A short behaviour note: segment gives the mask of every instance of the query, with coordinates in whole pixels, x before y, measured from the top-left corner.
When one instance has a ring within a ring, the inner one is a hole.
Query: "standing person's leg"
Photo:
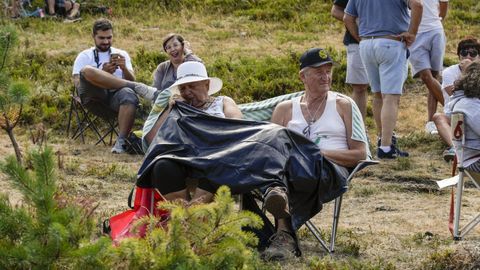
[[[377,39],[376,53],[380,61],[379,69],[382,93],[383,97],[383,104],[381,114],[381,124],[382,130],[381,141],[381,145],[377,150],[377,156],[380,158],[394,158],[402,156],[408,156],[408,153],[400,151],[396,146],[392,144],[392,137],[397,121],[399,101],[403,90],[403,84],[406,79],[408,70],[407,63],[407,53],[405,43],[388,39]]]
[[[437,102],[444,103],[440,84],[437,77],[443,66],[443,58],[445,47],[445,41],[443,29],[437,29],[426,32],[419,33],[414,43],[410,48],[411,55],[409,59],[414,77],[420,77],[428,90],[427,105],[427,122],[425,127],[428,133],[433,134],[437,133],[432,118],[437,109]]]
[[[361,59],[359,45],[357,44],[349,44],[347,47],[347,63],[346,82],[352,86],[352,98],[356,103],[361,113],[364,120],[365,120],[367,103],[368,99],[368,78],[366,69]]]
[[[72,0],[68,0],[66,1],[65,2],[65,8],[67,12],[66,17],[69,19],[73,19],[77,16],[79,12],[80,4]]]
[[[400,101],[400,94],[383,94],[383,105],[381,111],[381,125],[382,129],[381,138],[381,147],[388,147],[392,145],[392,140],[393,132],[396,126],[397,119],[398,113],[398,108]]]
[[[420,71],[420,77],[425,84],[428,90],[429,90],[427,100],[427,118],[426,131],[431,134],[436,134],[439,132],[435,128],[433,121],[433,116],[437,110],[437,105],[439,101],[443,105],[444,101],[443,100],[443,95],[441,91],[441,86],[439,82],[436,78],[438,76],[438,72],[427,69],[424,70]],[[440,95],[441,99],[438,99]]]
[[[365,121],[366,113],[367,109],[368,95],[368,84],[352,84],[352,99],[354,100],[358,107],[362,115],[363,120]]]
[[[46,1],[47,7],[48,16],[49,15],[54,15],[55,13],[55,4],[56,0],[48,0]]]
[[[119,78],[109,73],[99,69],[89,66],[85,66],[81,71],[81,73],[86,80],[90,83],[98,87],[106,89],[120,89],[126,87],[133,89],[137,94],[146,99],[153,100],[154,94],[157,89],[138,82],[134,82]]]
[[[376,40],[371,39],[367,40],[361,41],[359,46],[360,50],[360,54],[362,62],[366,70],[367,76],[371,89],[374,94],[373,101],[373,114],[376,125],[378,135],[381,136],[382,130],[381,117],[381,113],[383,105],[383,100],[382,100],[379,68],[379,60],[375,52],[375,46]]]
[[[382,123],[381,114],[383,106],[383,97],[381,93],[379,92],[374,92],[373,103],[373,114],[375,122],[377,129],[377,134],[381,139],[382,133]]]

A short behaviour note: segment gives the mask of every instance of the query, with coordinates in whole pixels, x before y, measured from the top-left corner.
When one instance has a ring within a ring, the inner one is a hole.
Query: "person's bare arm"
[[[444,2],[446,1],[440,1],[439,4],[439,17],[441,17],[443,21],[444,20],[447,14],[448,8],[448,1]]]
[[[337,110],[342,118],[346,128],[347,144],[349,149],[345,150],[321,150],[322,155],[323,155],[328,159],[342,166],[349,167],[354,167],[361,160],[366,159],[366,147],[365,143],[351,139],[352,133],[352,110],[351,105],[349,101],[343,98],[337,98]]]
[[[292,102],[290,101],[286,101],[279,103],[275,108],[272,114],[271,120],[270,122],[286,127],[292,116]]]
[[[353,38],[359,42],[360,42],[360,37],[358,31],[358,27],[356,23],[356,17],[354,17],[346,13],[345,12],[343,19],[345,25],[348,31],[352,36]]]
[[[331,11],[331,15],[336,19],[343,22],[344,14],[344,8],[340,6],[334,4],[332,7]]]
[[[242,113],[237,105],[234,100],[229,97],[225,96],[223,99],[223,107],[224,113],[226,118],[234,118],[241,119],[243,118],[243,114]]]
[[[423,11],[423,7],[422,0],[410,0],[409,2],[409,6],[411,10],[411,18],[409,28],[407,32],[404,32],[399,35],[403,39],[407,46],[408,48],[415,41],[418,30],[422,17]]]
[[[158,130],[162,125],[171,111],[172,107],[171,102],[169,105],[161,114],[157,119],[157,120],[154,125],[150,130],[144,137],[144,138],[149,146],[157,133]]]

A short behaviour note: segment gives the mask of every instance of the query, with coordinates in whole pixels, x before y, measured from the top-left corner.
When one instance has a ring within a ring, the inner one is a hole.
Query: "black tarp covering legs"
[[[282,185],[288,188],[292,217],[292,225],[296,229],[320,211],[323,203],[330,201],[345,192],[347,188],[346,178],[336,171],[334,164],[323,158],[317,146],[303,136],[278,125],[269,123],[234,119],[227,119],[211,116],[181,102],[177,102],[150,145],[138,174],[138,181],[142,181],[147,176],[150,166],[155,160],[163,158],[172,160],[193,168],[196,174],[191,177],[198,179],[207,179],[218,185],[229,185],[233,195],[247,193],[255,189],[263,190],[272,185]]]

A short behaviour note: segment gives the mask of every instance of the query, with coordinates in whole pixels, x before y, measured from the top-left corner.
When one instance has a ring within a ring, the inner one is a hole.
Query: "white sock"
[[[386,153],[390,151],[391,150],[391,146],[380,146],[380,149],[384,152]]]

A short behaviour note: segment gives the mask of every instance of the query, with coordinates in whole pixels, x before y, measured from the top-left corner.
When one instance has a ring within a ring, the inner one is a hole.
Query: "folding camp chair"
[[[337,231],[340,214],[343,195],[341,195],[334,200],[334,204],[333,221],[331,231],[330,240],[330,244],[327,244],[327,241],[322,238],[320,230],[317,227],[310,219],[305,224],[309,230],[318,241],[323,248],[329,253],[333,253],[335,250],[335,242]],[[368,166],[373,165],[379,164],[379,161],[369,159],[367,160],[361,160],[357,165],[350,173],[347,179],[347,185],[354,178],[355,174]],[[255,190],[251,195],[257,200],[263,203],[263,198],[262,194],[259,194],[259,191]],[[245,210],[244,200],[243,196],[240,196],[240,208]],[[265,212],[264,207],[261,207],[263,212]]]
[[[107,115],[101,117],[88,110],[82,102],[75,87],[73,87],[71,95],[71,101],[67,127],[67,136],[70,137],[70,129],[72,126],[74,115],[77,126],[73,132],[71,138],[75,140],[80,137],[83,143],[85,143],[84,133],[90,128],[98,138],[96,145],[101,142],[105,145],[107,145],[105,138],[110,137],[108,145],[111,145],[113,141],[113,136],[115,133],[118,137],[118,130],[117,132],[118,123],[116,120],[116,112],[110,110]],[[104,111],[106,107],[104,104],[99,105]],[[103,131],[98,127],[105,126],[107,127]]]
[[[456,191],[454,213],[454,217],[453,236],[456,241],[461,239],[476,226],[480,223],[480,214],[477,215],[472,219],[462,228],[459,227],[461,213],[462,199],[464,188],[465,176],[472,181],[476,188],[480,189],[480,174],[475,172],[469,171],[464,168],[463,159],[464,149],[468,148],[465,144],[465,122],[463,113],[459,112],[453,112],[451,118],[452,138],[458,162],[458,181],[456,185]],[[480,149],[473,149],[478,150],[480,154]]]
[[[334,202],[333,220],[331,230],[330,241],[330,245],[327,245],[327,241],[322,238],[320,230],[315,226],[311,220],[308,220],[305,225],[318,241],[323,248],[329,253],[333,253],[335,250],[335,243],[338,225],[341,210],[341,206],[343,197],[343,195],[341,195],[335,199]],[[361,160],[357,165],[350,173],[347,179],[347,184],[349,184],[354,177],[356,173],[367,167],[367,166],[379,164],[379,161],[368,159],[370,160]]]

